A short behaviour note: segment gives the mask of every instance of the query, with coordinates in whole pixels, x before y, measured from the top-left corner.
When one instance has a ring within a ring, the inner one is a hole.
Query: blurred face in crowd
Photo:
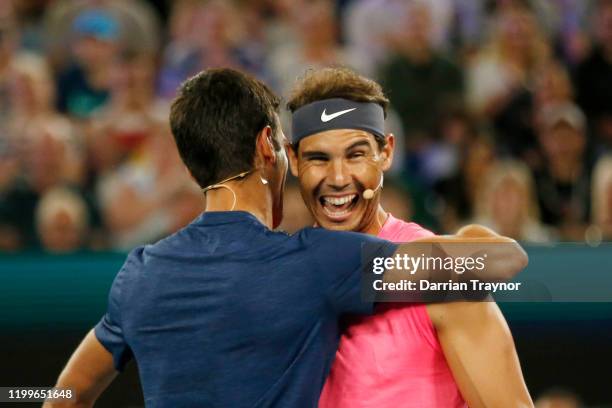
[[[204,46],[223,45],[229,42],[231,38],[231,33],[234,21],[231,6],[225,2],[219,1],[211,1],[202,7],[197,14],[199,23],[199,27],[195,27],[193,34],[198,42],[204,42]]]
[[[382,182],[383,172],[391,167],[394,139],[392,135],[387,136],[385,146],[381,149],[373,135],[360,130],[342,129],[326,131],[306,137],[300,141],[297,152],[291,151],[291,169],[293,174],[299,178],[302,196],[309,210],[314,217],[318,225],[326,229],[377,233],[377,214],[380,198],[380,188],[375,194],[373,199],[367,200],[363,198],[363,192],[367,189],[375,189]]]
[[[310,44],[323,46],[334,42],[336,38],[336,29],[331,2],[323,0],[318,0],[311,3],[306,3],[302,6],[296,7],[294,11],[296,14],[297,26],[301,33],[303,41]]]
[[[114,86],[117,90],[140,91],[151,91],[154,85],[155,75],[155,62],[152,56],[142,54],[119,59],[114,66],[113,75],[113,82]]]
[[[54,94],[53,85],[51,79],[46,72],[40,71],[33,67],[27,70],[21,69],[17,69],[14,76],[11,89],[13,102],[15,107],[23,112],[36,113],[45,112],[52,109]]]
[[[527,215],[527,204],[528,190],[519,181],[511,177],[505,177],[496,187],[492,193],[491,200],[491,215],[494,221],[498,225],[504,225],[509,222],[512,225],[521,224]]]
[[[83,234],[83,221],[78,219],[68,211],[61,210],[51,214],[41,221],[38,227],[40,238],[45,249],[52,252],[67,252],[76,250],[81,247]]]
[[[565,163],[569,164],[581,161],[585,146],[585,138],[582,131],[573,127],[565,122],[561,122],[552,126],[543,132],[541,140],[547,158],[552,161],[558,163]]]
[[[535,97],[537,102],[540,106],[557,103],[565,102],[571,100],[573,92],[571,83],[567,72],[559,63],[550,63],[545,65],[538,73],[536,77],[535,90]]]
[[[408,7],[404,24],[405,43],[408,48],[413,49],[430,49],[432,42],[432,27],[431,14],[428,6],[424,4],[416,4]]]
[[[499,22],[499,28],[500,40],[504,45],[514,49],[521,50],[528,49],[534,38],[535,32],[535,22],[533,16],[526,10],[514,7],[509,7],[502,12]]]
[[[58,183],[64,175],[64,165],[66,161],[67,147],[61,136],[52,134],[48,129],[41,129],[33,128],[32,134],[28,134],[23,147],[23,158],[24,170],[30,185],[36,191],[41,192]]]
[[[80,63],[87,68],[92,69],[96,69],[101,67],[105,67],[114,60],[117,49],[117,45],[112,41],[98,39],[92,36],[85,36],[77,39],[74,45],[74,54]]]

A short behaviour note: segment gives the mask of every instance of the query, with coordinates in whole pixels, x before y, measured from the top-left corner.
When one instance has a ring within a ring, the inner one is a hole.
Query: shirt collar
[[[245,211],[204,211],[196,221],[196,224],[209,226],[236,223],[248,223],[250,224],[255,223],[264,227],[266,227],[252,214]]]

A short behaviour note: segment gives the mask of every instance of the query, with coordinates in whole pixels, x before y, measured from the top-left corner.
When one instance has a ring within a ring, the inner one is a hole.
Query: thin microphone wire
[[[228,189],[232,193],[233,201],[232,208],[228,211],[233,211],[237,202],[237,198],[236,194],[233,189],[223,183],[225,183],[237,179],[241,179],[245,177],[257,169],[253,169],[246,171],[233,176],[227,178],[223,180],[218,183],[208,186],[202,189],[205,196],[209,190],[223,188]],[[262,183],[267,185],[267,180],[265,184],[262,177]]]

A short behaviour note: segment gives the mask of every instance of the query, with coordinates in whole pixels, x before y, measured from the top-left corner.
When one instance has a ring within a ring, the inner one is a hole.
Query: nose
[[[330,187],[336,190],[342,190],[348,187],[351,182],[351,178],[347,168],[343,160],[332,160],[329,165],[328,172],[327,182]]]

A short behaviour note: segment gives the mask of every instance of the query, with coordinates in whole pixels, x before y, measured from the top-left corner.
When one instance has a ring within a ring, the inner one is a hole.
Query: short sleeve
[[[121,317],[121,308],[122,304],[121,299],[125,284],[125,278],[127,271],[128,262],[126,262],[117,275],[114,280],[109,293],[107,311],[98,324],[94,327],[94,332],[99,342],[112,354],[115,367],[118,371],[123,371],[126,364],[132,357],[132,352],[125,340]]]
[[[373,302],[368,302],[362,299],[362,274],[363,268],[370,264],[375,257],[393,256],[399,245],[366,234],[347,232],[338,232],[320,229],[311,237],[317,240],[317,248],[319,255],[316,260],[319,265],[326,286],[324,289],[330,303],[338,315],[351,314],[371,314],[373,310]]]

